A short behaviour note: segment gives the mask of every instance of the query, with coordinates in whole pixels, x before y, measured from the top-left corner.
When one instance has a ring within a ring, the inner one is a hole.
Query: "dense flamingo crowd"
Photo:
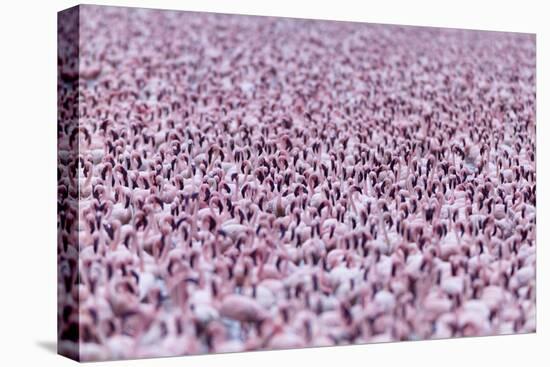
[[[59,58],[59,236],[60,350],[83,360],[98,360],[519,333],[535,331],[535,230],[536,216],[535,127],[535,40],[533,35],[520,34],[88,6],[81,6],[77,51],[68,25],[59,29],[68,46]]]

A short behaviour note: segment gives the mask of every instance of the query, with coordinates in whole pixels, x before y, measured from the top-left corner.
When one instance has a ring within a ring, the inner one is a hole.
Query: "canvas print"
[[[528,333],[536,331],[536,144],[536,43],[534,34],[389,25],[82,5],[58,13],[58,353],[82,361],[123,359]]]

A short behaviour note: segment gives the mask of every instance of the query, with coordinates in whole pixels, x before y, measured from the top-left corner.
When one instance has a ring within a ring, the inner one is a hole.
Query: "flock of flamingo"
[[[59,351],[87,361],[505,334],[535,332],[536,204],[535,123],[535,38],[522,34],[90,6],[82,6],[60,18],[58,172]]]

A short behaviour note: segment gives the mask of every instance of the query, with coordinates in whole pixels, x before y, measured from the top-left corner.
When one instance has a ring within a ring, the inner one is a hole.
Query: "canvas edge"
[[[76,225],[79,211],[79,205],[78,196],[71,199],[71,191],[78,193],[78,182],[76,176],[67,175],[68,170],[67,165],[78,164],[79,148],[78,143],[71,142],[70,134],[60,134],[60,130],[64,129],[72,134],[78,131],[78,98],[72,99],[71,92],[75,91],[77,96],[79,80],[79,53],[80,4],[76,6],[62,10],[57,13],[57,114],[57,162],[58,166],[57,227],[57,274],[58,278],[57,295],[57,354],[76,361],[81,361],[79,340],[80,330],[80,322],[79,317],[80,305],[77,288],[78,280],[79,245],[78,234]],[[63,66],[64,58],[70,60],[74,67],[69,74]],[[62,182],[68,182],[69,193],[64,191]],[[62,227],[67,227],[69,236],[64,235]],[[73,115],[67,117],[62,105]]]

